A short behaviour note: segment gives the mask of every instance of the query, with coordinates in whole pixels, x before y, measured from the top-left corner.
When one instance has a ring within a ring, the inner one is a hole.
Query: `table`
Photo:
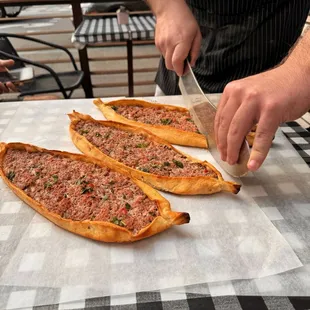
[[[33,309],[106,309],[110,308],[115,309],[242,309],[310,309],[310,297],[290,296],[292,297],[270,295],[261,284],[256,286],[260,296],[242,296],[237,293],[241,287],[240,281],[234,280],[215,284],[203,284],[176,289],[160,290],[149,292],[140,292],[123,296],[116,296],[81,299],[64,304],[60,303],[62,296],[60,289],[47,287],[32,287],[10,286],[0,286],[0,309],[31,308],[35,301],[41,300],[41,306]],[[25,141],[29,139],[39,145],[48,138],[55,142],[58,149],[68,145],[69,141],[66,137],[58,137],[53,134],[55,126],[61,127],[65,124],[59,122],[74,107],[82,107],[92,115],[94,107],[89,99],[78,100],[62,100],[46,102],[20,102],[0,103],[0,141],[14,140]],[[302,202],[301,195],[308,202],[310,198],[305,191],[307,186],[302,191],[301,184],[297,182],[288,188],[292,193],[282,207],[279,196],[272,197],[270,202],[278,205],[278,213],[273,212],[269,214],[271,221],[281,232],[296,228],[294,236],[298,238],[291,241],[294,249],[301,260],[309,266],[310,220],[310,214],[309,203],[301,203],[297,206],[290,203],[294,200]],[[310,133],[302,128],[295,122],[283,124],[281,128],[304,161],[310,166]],[[298,273],[293,270],[276,276],[270,283],[271,287],[282,290],[280,282],[291,276],[299,280],[298,285],[310,287],[309,274],[305,271]],[[309,173],[302,161],[297,159],[291,150],[287,150],[283,157],[287,163],[288,168],[294,168],[298,176],[294,175],[294,179],[306,180]],[[6,245],[5,232],[0,230],[0,278],[7,263],[6,252],[16,245]],[[157,100],[163,102],[179,102],[180,97],[162,97]],[[23,117],[15,128],[11,127],[13,120],[22,113]],[[43,300],[48,293],[54,299],[48,306]],[[241,281],[249,287],[255,287],[257,282],[249,280]],[[0,228],[5,214],[0,202]],[[261,202],[268,203],[268,196],[257,197]],[[245,183],[255,184],[255,180],[250,177]],[[279,148],[276,137],[273,149]],[[78,292],[71,291],[71,295],[80,296]],[[303,229],[299,232],[299,227],[295,226],[298,222]],[[31,132],[37,135],[26,137]],[[279,167],[273,167],[275,174]],[[18,215],[19,221],[22,217],[23,213]],[[11,218],[16,214],[10,213]]]
[[[73,22],[75,29],[79,26],[83,19],[83,16],[81,7],[81,3],[86,2],[90,2],[86,0],[27,0],[18,0],[20,1],[15,0],[9,1],[11,0],[0,0],[0,6],[14,6],[19,5],[23,6],[34,5],[62,4],[71,4],[73,17]],[[81,65],[81,69],[84,73],[84,78],[82,83],[85,94],[87,98],[93,98],[93,93],[91,81],[87,50],[86,48],[85,48],[78,51]],[[97,3],[112,2],[107,0],[92,0],[93,3]],[[125,1],[131,1],[129,0],[122,0]]]
[[[102,17],[90,16],[86,17],[74,33],[72,37],[72,42],[79,48],[83,49],[88,46],[92,46],[98,43],[105,43],[126,41],[127,50],[127,61],[129,98],[134,96],[133,65],[133,40],[140,40],[153,42],[155,33],[155,17],[149,13],[141,13],[139,14],[134,14],[129,16],[129,21],[128,25],[119,25],[116,17],[106,16],[108,17]]]

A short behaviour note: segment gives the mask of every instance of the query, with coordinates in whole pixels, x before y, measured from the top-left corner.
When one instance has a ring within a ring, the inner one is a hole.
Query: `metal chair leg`
[[[134,95],[134,87],[133,68],[133,47],[132,40],[127,40],[127,60],[128,78],[128,83],[129,97],[133,97]]]

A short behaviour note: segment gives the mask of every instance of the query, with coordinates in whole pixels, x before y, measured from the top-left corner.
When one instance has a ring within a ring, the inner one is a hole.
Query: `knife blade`
[[[185,103],[199,131],[206,136],[208,143],[208,149],[215,160],[227,173],[234,177],[240,177],[246,175],[248,171],[247,165],[250,155],[250,150],[247,142],[245,139],[241,147],[237,164],[233,165],[229,165],[228,163],[221,160],[221,157],[216,145],[214,128],[214,124],[216,112],[216,106],[201,89],[197,81],[189,63],[186,59],[184,73],[186,74],[179,78],[179,87]]]

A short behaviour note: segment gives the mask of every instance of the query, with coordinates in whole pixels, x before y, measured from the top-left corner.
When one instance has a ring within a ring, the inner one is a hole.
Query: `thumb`
[[[256,171],[262,164],[266,158],[270,148],[276,131],[279,125],[274,121],[266,118],[261,120],[258,125],[254,140],[254,142],[248,164],[248,169],[251,171]]]
[[[13,66],[15,62],[13,61],[15,60],[9,59],[7,60],[0,60],[0,67],[9,67]]]

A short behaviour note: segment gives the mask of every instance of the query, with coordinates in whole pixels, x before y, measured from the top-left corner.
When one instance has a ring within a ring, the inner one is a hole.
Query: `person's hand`
[[[155,33],[155,43],[164,58],[167,69],[175,71],[178,76],[183,75],[184,67],[184,61],[189,55],[191,60],[191,66],[194,66],[199,55],[201,40],[201,34],[197,22],[186,3],[182,1],[176,4],[171,2],[170,6],[157,15],[157,19]]]
[[[13,92],[17,92],[18,90],[15,85],[11,82],[1,83],[0,81],[0,94],[3,93]],[[0,72],[6,72],[8,68],[14,65],[14,60],[0,60]]]
[[[310,75],[299,70],[296,66],[288,65],[284,64],[272,70],[256,75],[229,83],[225,88],[219,104],[215,120],[215,133],[217,146],[221,154],[222,160],[227,161],[231,165],[237,162],[241,145],[244,139],[251,129],[253,125],[258,124],[255,138],[248,165],[249,170],[254,171],[260,167],[265,159],[271,146],[274,135],[279,125],[283,122],[297,119],[309,110],[310,106]]]

